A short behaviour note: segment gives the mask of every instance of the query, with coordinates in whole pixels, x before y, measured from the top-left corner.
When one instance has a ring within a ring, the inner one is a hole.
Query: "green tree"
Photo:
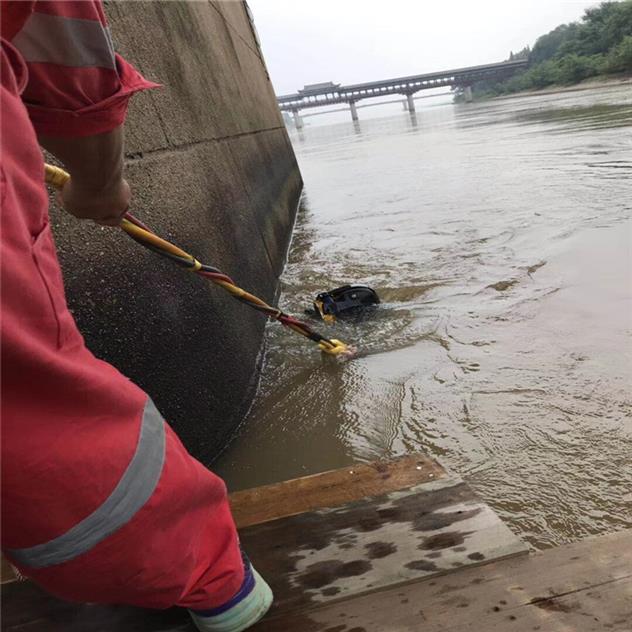
[[[591,61],[591,57],[583,56],[574,53],[563,56],[556,65],[556,82],[567,84],[577,83],[589,77],[594,76],[597,72],[595,66]]]
[[[632,71],[632,35],[625,36],[621,42],[612,48],[605,61],[606,67],[608,72],[621,72]]]
[[[600,74],[632,71],[632,0],[607,1],[585,11],[581,21],[559,26],[538,38],[532,49],[526,47],[518,53],[510,52],[510,60],[528,58],[530,67],[503,81],[482,81],[473,85],[473,94],[479,96],[506,94],[527,89],[537,89],[556,84],[572,84]]]
[[[560,25],[547,34],[542,36],[537,39],[530,54],[529,60],[533,65],[550,59],[555,56],[561,46],[569,40],[572,40],[578,28],[578,24],[572,23]]]

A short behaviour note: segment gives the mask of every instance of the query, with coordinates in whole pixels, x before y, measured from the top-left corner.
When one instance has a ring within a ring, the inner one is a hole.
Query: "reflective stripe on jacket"
[[[29,80],[22,95],[37,133],[55,136],[84,136],[107,132],[122,124],[125,118],[129,98],[137,91],[159,86],[142,77],[131,65],[115,52],[101,3],[93,0],[65,1],[28,0],[23,2],[3,2],[2,23],[2,37],[9,40],[22,55],[27,64]]]

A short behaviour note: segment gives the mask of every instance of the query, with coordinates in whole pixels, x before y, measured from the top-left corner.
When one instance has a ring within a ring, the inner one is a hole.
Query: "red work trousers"
[[[220,606],[237,592],[244,577],[236,532],[223,482],[189,455],[144,392],[108,364],[95,358],[88,350],[66,306],[62,278],[49,225],[42,154],[20,96],[25,70],[15,50],[4,41],[2,47],[1,130],[2,362],[2,549],[19,569],[50,592],[67,600],[127,604],[160,608],[176,605],[204,609]]]

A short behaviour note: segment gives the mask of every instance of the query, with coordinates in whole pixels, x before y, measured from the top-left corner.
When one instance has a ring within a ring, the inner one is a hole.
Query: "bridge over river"
[[[503,79],[528,65],[528,60],[516,60],[456,69],[344,86],[330,82],[308,85],[296,93],[276,97],[281,111],[292,112],[297,129],[302,127],[302,121],[299,112],[304,109],[343,103],[348,103],[353,121],[358,119],[356,102],[363,99],[399,94],[406,96],[408,109],[411,113],[415,111],[413,95],[418,91],[448,86],[463,88],[466,102],[472,99],[471,86],[474,82],[486,79]]]

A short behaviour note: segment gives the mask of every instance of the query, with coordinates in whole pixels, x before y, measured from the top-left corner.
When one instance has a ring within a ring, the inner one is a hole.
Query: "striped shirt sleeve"
[[[144,79],[136,69],[115,52],[101,1],[82,1],[39,0],[32,3],[32,12],[12,41],[27,63],[29,80],[22,97],[37,133],[51,136],[74,137],[94,135],[110,131],[124,122],[130,97],[136,92],[159,86]]]

